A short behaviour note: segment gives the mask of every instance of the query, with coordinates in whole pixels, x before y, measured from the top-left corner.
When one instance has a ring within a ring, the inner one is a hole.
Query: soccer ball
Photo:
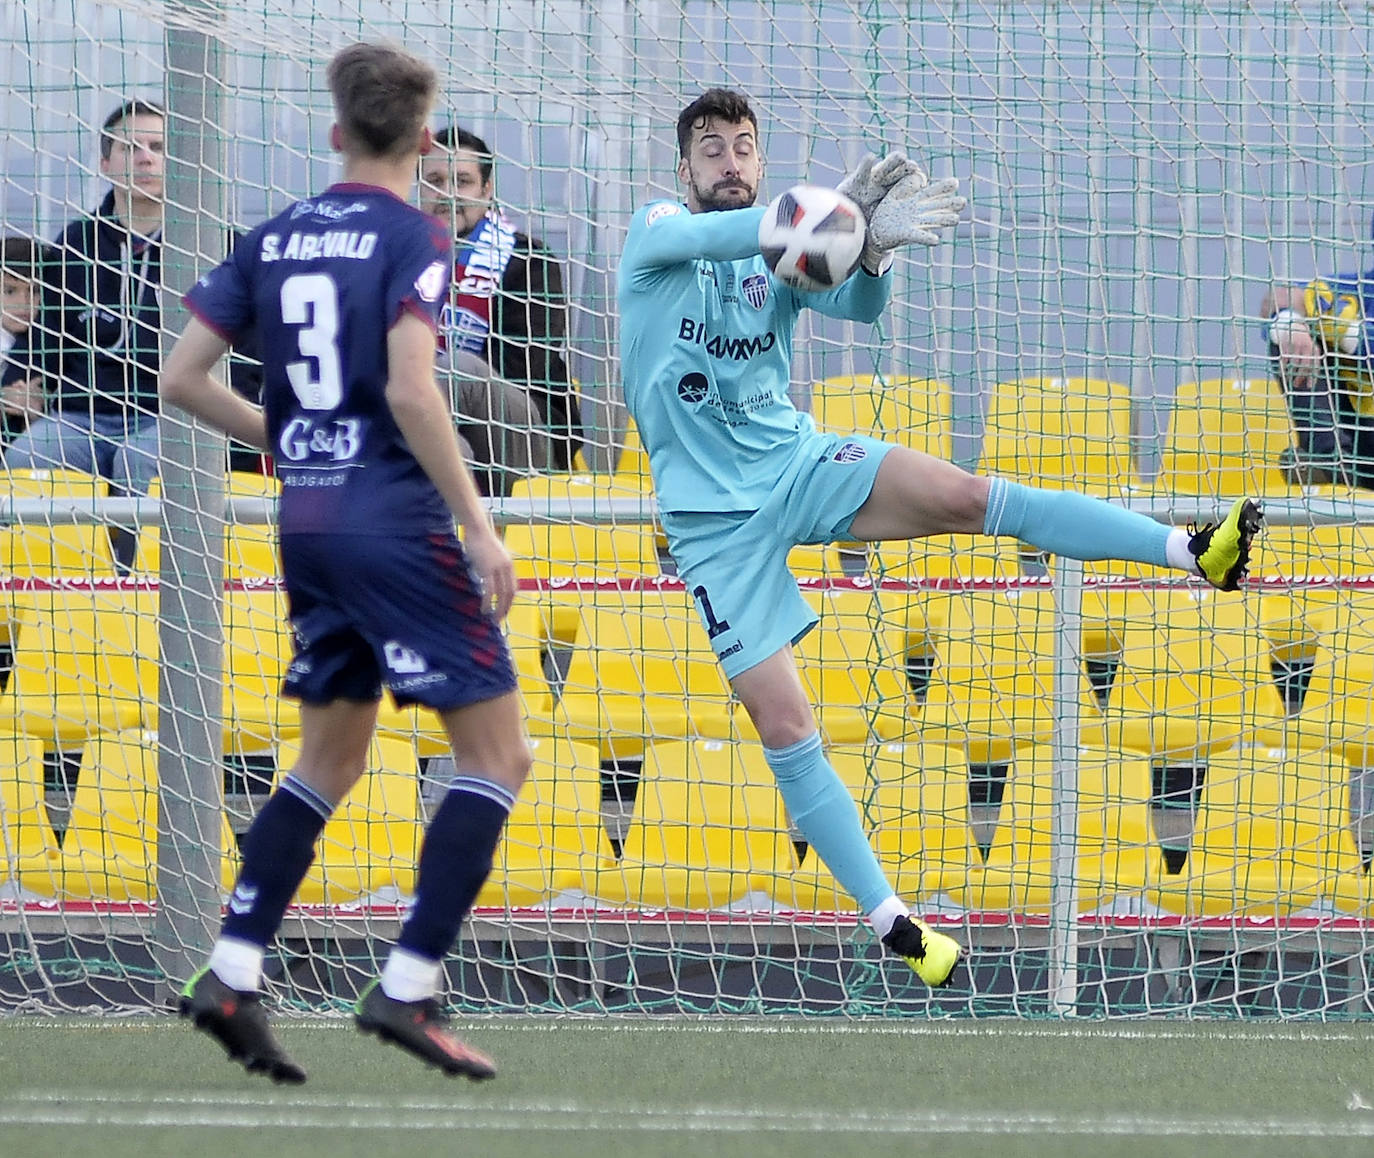
[[[827,291],[843,283],[858,266],[865,242],[866,228],[862,213],[853,201],[832,188],[804,184],[791,187],[769,203],[759,227],[759,245],[764,260],[776,278],[792,288],[805,291]]]

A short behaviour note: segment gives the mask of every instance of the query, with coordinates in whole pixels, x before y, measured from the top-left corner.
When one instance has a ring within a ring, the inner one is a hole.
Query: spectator
[[[1374,324],[1374,270],[1316,279],[1304,286],[1272,286],[1261,303],[1261,316],[1266,318],[1264,332],[1277,377],[1284,391],[1295,431],[1295,443],[1278,464],[1291,484],[1341,483],[1374,489]]]
[[[422,163],[422,206],[451,225],[457,238],[452,299],[446,312],[444,340],[452,369],[459,375],[456,384],[461,430],[479,465],[488,464],[487,493],[507,493],[514,476],[524,469],[570,469],[581,440],[581,419],[563,354],[568,318],[561,267],[541,242],[517,230],[493,200],[493,161],[490,149],[481,138],[454,125],[435,134],[435,147]],[[509,432],[539,431],[542,437],[510,438]],[[499,441],[492,434],[504,426],[509,436]]]
[[[47,257],[45,246],[31,238],[16,236],[6,236],[0,244],[0,355],[7,370],[10,363],[12,350],[24,336],[35,319],[40,304],[42,268]],[[26,428],[31,414],[42,411],[42,393],[32,382],[33,374],[31,359],[16,370],[16,380],[0,389],[0,447],[8,446]],[[24,343],[24,350],[31,350],[29,343]]]
[[[13,468],[69,467],[105,476],[113,494],[145,494],[158,469],[157,383],[160,334],[161,236],[163,222],[164,112],[151,101],[135,99],[124,102],[108,116],[101,127],[99,171],[112,187],[95,211],[74,220],[62,231],[37,322],[17,344],[2,378],[5,388],[22,382],[44,389],[49,406],[8,449],[7,462]]]

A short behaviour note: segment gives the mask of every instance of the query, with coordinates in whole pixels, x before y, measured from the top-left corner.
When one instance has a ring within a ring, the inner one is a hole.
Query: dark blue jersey
[[[437,329],[439,310],[446,299],[452,262],[450,233],[441,223],[384,190],[364,184],[336,184],[317,198],[299,202],[252,231],[228,259],[191,288],[185,302],[195,316],[231,343],[253,336],[263,367],[263,404],[277,474],[283,485],[279,519],[281,533],[344,532],[383,535],[426,533],[453,528],[452,513],[405,443],[384,398],[388,377],[387,332],[408,309]]]

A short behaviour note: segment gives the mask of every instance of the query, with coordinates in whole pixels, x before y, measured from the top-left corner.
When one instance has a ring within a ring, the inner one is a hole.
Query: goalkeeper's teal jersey
[[[875,321],[890,298],[891,274],[876,277],[860,270],[837,289],[824,293],[796,292],[773,278],[758,251],[758,229],[764,210],[755,208],[693,214],[679,203],[659,200],[634,214],[619,269],[618,294],[625,398],[651,463],[660,509],[679,512],[756,511],[790,461],[786,450],[815,429],[810,417],[795,410],[787,395],[795,324],[801,309],[808,306],[829,316],[864,322]]]

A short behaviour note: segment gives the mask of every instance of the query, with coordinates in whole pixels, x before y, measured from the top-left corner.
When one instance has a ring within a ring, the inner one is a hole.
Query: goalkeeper
[[[1270,355],[1287,401],[1296,441],[1277,464],[1290,483],[1301,485],[1335,483],[1374,489],[1374,320],[1374,270],[1316,279],[1302,287],[1274,287],[1260,306]]]
[[[774,280],[759,253],[758,230],[764,210],[753,207],[764,171],[756,115],[741,93],[712,88],[682,110],[676,125],[685,203],[661,199],[639,209],[632,219],[618,275],[625,396],[648,453],[668,545],[735,692],[756,726],[792,821],[861,909],[879,938],[932,987],[948,983],[962,953],[957,943],[918,920],[894,893],[866,840],[855,804],[828,761],[791,649],[817,622],[786,566],[795,544],[906,539],[947,532],[1015,536],[1053,554],[1081,558],[1117,558],[1178,567],[1231,591],[1243,575],[1261,514],[1253,500],[1239,498],[1223,521],[1189,534],[1104,502],[977,476],[921,453],[861,436],[818,433],[810,417],[793,409],[787,394],[794,328],[802,307],[865,323],[878,319],[890,296],[893,251],[910,244],[934,245],[965,205],[953,180],[932,182],[900,153],[865,161],[839,186],[863,211],[869,226],[861,268],[833,292],[803,295]]]

